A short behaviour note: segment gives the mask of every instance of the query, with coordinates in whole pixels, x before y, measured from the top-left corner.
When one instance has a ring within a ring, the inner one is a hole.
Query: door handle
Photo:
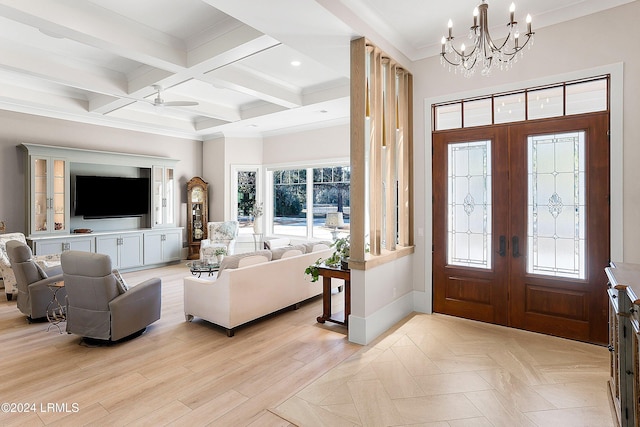
[[[499,256],[504,257],[506,254],[506,237],[503,235],[502,234],[499,238],[499,250],[498,252]]]
[[[512,255],[514,258],[518,258],[520,256],[519,249],[519,240],[518,236],[513,236],[512,239]]]

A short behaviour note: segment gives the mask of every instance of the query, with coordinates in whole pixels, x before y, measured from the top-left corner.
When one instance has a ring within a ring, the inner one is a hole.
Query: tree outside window
[[[307,173],[306,169],[290,169],[285,170],[277,170],[273,171],[273,190],[274,194],[273,219],[273,231],[275,234],[307,236],[306,211],[306,203]]]
[[[333,167],[275,170],[272,171],[273,187],[273,234],[332,239],[332,232],[349,233],[349,221],[350,199],[349,194],[350,170],[349,166],[331,166]],[[328,226],[327,221],[328,217],[339,215],[341,219],[341,227]],[[312,191],[308,193],[308,186],[312,186]]]
[[[237,217],[240,227],[240,233],[249,233],[253,232],[253,220],[251,216],[252,209],[256,202],[256,183],[257,171],[237,171]]]

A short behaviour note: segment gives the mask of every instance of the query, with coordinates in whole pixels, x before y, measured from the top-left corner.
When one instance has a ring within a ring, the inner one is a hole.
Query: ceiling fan
[[[173,107],[192,106],[196,106],[200,103],[193,101],[171,101],[165,102],[163,98],[162,100],[161,93],[163,89],[161,85],[153,85],[154,90],[156,90],[156,97],[152,103],[154,107],[161,107],[168,106]]]

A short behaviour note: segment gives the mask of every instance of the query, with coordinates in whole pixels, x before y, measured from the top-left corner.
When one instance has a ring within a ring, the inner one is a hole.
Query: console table
[[[611,377],[609,381],[609,394],[614,406],[617,424],[622,427],[638,425],[640,414],[640,372],[638,372],[640,365],[639,349],[640,343],[640,265],[625,263],[612,263],[611,267],[605,268],[609,283],[608,295],[609,299],[609,349],[611,353]]]
[[[327,321],[343,325],[348,327],[348,320],[350,313],[350,270],[323,265],[317,268],[319,273],[323,278],[323,314],[317,318],[317,322],[324,323]],[[331,293],[332,285],[332,278],[335,278],[344,280],[344,311],[332,315]]]

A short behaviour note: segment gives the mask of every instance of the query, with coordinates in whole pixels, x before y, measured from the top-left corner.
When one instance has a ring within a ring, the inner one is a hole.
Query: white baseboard
[[[421,313],[425,313],[430,314],[432,313],[432,296],[431,292],[413,291],[414,307],[414,311]]]
[[[349,341],[359,344],[364,345],[368,344],[399,321],[414,311],[414,293],[410,292],[395,300],[366,318],[358,317],[351,315],[349,317]]]

